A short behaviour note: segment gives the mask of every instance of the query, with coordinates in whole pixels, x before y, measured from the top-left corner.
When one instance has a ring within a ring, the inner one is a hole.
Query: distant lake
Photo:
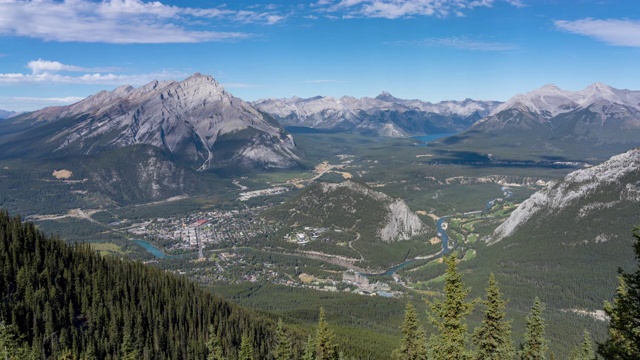
[[[422,142],[426,145],[430,142],[444,138],[450,136],[458,134],[456,133],[442,133],[438,134],[434,134],[412,137]]]
[[[137,244],[144,248],[144,249],[150,253],[155,257],[160,259],[168,257],[163,253],[163,252],[148,242],[143,240],[134,240]]]

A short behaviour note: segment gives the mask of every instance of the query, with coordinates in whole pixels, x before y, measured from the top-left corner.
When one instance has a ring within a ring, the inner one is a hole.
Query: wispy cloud
[[[420,40],[410,41],[404,41],[396,42],[395,44],[414,46],[443,47],[471,51],[506,51],[515,50],[519,48],[517,45],[508,43],[492,42],[481,41],[463,37],[448,37],[444,38],[428,38]]]
[[[10,97],[0,97],[0,109],[21,112],[37,110],[49,106],[56,106],[72,104],[84,99],[84,97],[77,96],[55,97],[26,97],[16,96]]]
[[[247,10],[231,10],[225,7],[213,8],[193,8],[165,5],[158,1],[150,2],[139,0],[104,0],[98,3],[87,0],[66,0],[61,2],[52,0],[1,0],[0,5],[0,34],[41,39],[49,41],[70,42],[130,43],[190,43],[244,39],[253,35],[240,32],[213,31],[208,29],[218,27],[226,22],[273,24],[280,22],[287,17],[270,10],[261,11]]]
[[[49,103],[54,103],[69,104],[77,102],[84,99],[84,97],[72,96],[65,97],[10,97],[7,99],[14,101],[25,102],[44,103],[42,102]]]
[[[525,5],[519,0],[455,0],[451,1],[435,0],[320,0],[314,4],[323,11],[331,13],[344,12],[343,18],[366,17],[395,19],[400,18],[423,16],[435,16],[444,17],[452,15],[457,16],[464,16],[464,12],[479,7],[491,7],[497,2],[502,1],[517,7],[522,7]]]
[[[93,84],[120,85],[124,84],[137,85],[145,84],[153,80],[161,80],[182,78],[189,75],[181,72],[172,72],[166,71],[154,73],[140,74],[120,74],[96,72],[101,70],[97,68],[89,68],[78,66],[65,64],[55,61],[51,61],[39,59],[34,61],[30,61],[27,66],[31,71],[31,73],[0,73],[0,84],[33,84],[44,83],[71,84]],[[73,75],[65,74],[68,72],[80,72],[84,74]],[[101,68],[107,71],[117,69],[115,68]]]
[[[567,32],[592,37],[610,45],[632,47],[640,47],[640,21],[613,19],[597,19],[588,18],[574,21],[558,20],[553,23],[560,29]]]
[[[114,71],[119,69],[112,67],[108,68],[88,68],[77,66],[64,64],[57,61],[51,61],[39,59],[38,60],[30,61],[27,65],[27,67],[32,70],[32,74],[40,74],[50,72],[95,72]]]

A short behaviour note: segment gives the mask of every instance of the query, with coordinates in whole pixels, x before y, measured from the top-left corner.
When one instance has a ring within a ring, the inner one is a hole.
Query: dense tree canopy
[[[206,359],[208,355],[207,342],[212,336],[218,337],[227,357],[236,358],[243,333],[251,334],[251,345],[261,358],[267,357],[274,340],[275,324],[271,321],[229,303],[185,279],[142,264],[98,255],[87,245],[68,246],[60,240],[50,239],[37,230],[32,224],[23,224],[19,217],[12,218],[0,211],[0,297],[3,301],[0,311],[0,321],[10,333],[18,348],[28,348],[37,358],[57,356],[69,352],[75,356],[102,359],[121,359],[125,358],[148,359]]]
[[[598,353],[607,359],[640,359],[640,229],[636,228],[634,232],[635,242],[634,247],[638,268],[635,272],[626,274],[622,273],[619,279],[619,283],[613,303],[606,302],[604,307],[606,314],[610,317],[609,330],[609,338],[603,343],[598,345]]]

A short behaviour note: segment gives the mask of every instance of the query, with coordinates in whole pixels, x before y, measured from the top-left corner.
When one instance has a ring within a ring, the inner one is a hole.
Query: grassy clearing
[[[100,253],[101,256],[112,255],[116,255],[121,256],[125,254],[125,252],[117,245],[113,243],[108,243],[105,242],[101,243],[90,243],[90,246],[95,250]]]
[[[476,257],[477,253],[475,249],[471,249],[466,251],[464,256],[462,260],[470,260]]]

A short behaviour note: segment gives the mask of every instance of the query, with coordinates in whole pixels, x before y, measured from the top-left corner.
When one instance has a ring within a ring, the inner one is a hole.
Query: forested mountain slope
[[[139,359],[205,359],[207,355],[206,341],[212,336],[220,337],[226,356],[235,359],[243,334],[248,335],[252,342],[256,358],[265,359],[273,343],[275,326],[272,321],[229,303],[185,279],[142,264],[109,257],[101,257],[86,245],[68,246],[59,240],[47,238],[30,223],[23,224],[19,217],[12,218],[5,212],[0,212],[0,298],[2,302],[0,318],[4,326],[16,328],[18,333],[24,337],[24,347],[30,348],[35,358],[56,358],[65,351],[89,359],[120,359],[128,357]],[[209,325],[213,325],[214,334],[209,333]]]

